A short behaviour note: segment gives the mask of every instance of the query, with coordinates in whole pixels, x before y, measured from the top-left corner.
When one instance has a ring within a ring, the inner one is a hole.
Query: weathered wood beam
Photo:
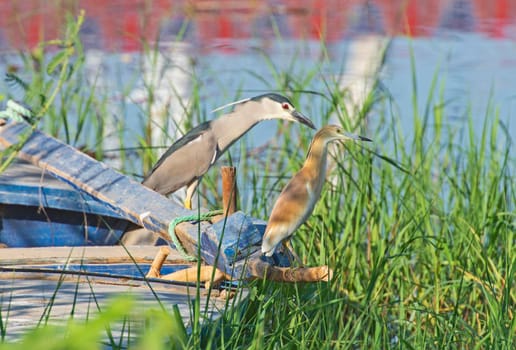
[[[270,264],[259,259],[255,258],[250,260],[248,263],[248,270],[250,275],[256,278],[279,282],[288,282],[292,283],[299,282],[311,282],[328,281],[332,279],[333,275],[333,271],[328,266],[308,267],[301,267],[297,268],[287,267],[278,267]]]
[[[101,264],[118,263],[133,263],[133,261],[140,263],[151,263],[160,249],[158,246],[80,246],[78,247],[44,247],[22,248],[12,248],[0,249],[0,266],[21,265],[34,265],[76,263]],[[178,264],[188,264],[178,252],[171,249],[164,262]]]
[[[328,281],[332,279],[333,271],[326,266],[297,268],[285,267],[278,267],[260,259],[262,258],[255,256],[247,262],[245,270],[240,269],[241,274],[239,279],[266,279],[271,281],[292,283],[299,282],[311,282]],[[166,275],[161,275],[160,271],[164,261],[172,251],[167,247],[161,247],[155,258],[149,271],[146,277],[151,278],[153,277],[177,281],[194,283],[198,281],[205,283],[205,288],[209,289],[211,285],[216,285],[226,280],[232,280],[236,274],[232,275],[223,272],[219,269],[209,265],[192,266]]]
[[[223,213],[228,215],[232,214],[237,211],[237,199],[238,193],[236,175],[236,168],[234,167],[224,166],[220,168],[222,179],[222,186],[223,208]]]

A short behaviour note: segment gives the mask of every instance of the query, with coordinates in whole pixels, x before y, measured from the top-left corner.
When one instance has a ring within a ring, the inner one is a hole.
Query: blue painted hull
[[[37,247],[60,246],[107,245],[116,245],[127,224],[125,221],[116,218],[59,209],[47,208],[40,208],[32,206],[10,205],[0,204],[0,242],[10,247]]]
[[[10,247],[82,246],[87,245],[116,245],[129,223],[111,210],[94,199],[78,192],[70,186],[48,175],[42,175],[42,170],[36,167],[18,161],[0,175],[0,242]]]

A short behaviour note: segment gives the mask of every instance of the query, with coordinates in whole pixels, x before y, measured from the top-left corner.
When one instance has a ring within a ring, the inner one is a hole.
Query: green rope
[[[0,111],[0,118],[11,119],[16,122],[23,122],[25,121],[32,122],[33,117],[33,113],[27,108],[19,104],[12,100],[8,100],[5,111]]]
[[[216,215],[220,215],[224,212],[221,210],[212,211],[205,213],[186,216],[178,217],[172,220],[169,225],[168,232],[174,244],[176,249],[183,258],[187,261],[197,261],[199,258],[189,255],[186,251],[181,244],[175,233],[175,229],[176,225],[183,222],[194,221],[202,221],[210,218]]]

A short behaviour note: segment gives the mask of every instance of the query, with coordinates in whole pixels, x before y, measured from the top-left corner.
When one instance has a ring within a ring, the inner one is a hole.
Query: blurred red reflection
[[[58,37],[65,26],[67,12],[76,15],[82,8],[86,13],[86,20],[82,30],[85,45],[109,51],[140,51],[143,42],[153,43],[157,40],[176,40],[180,33],[200,46],[228,50],[227,40],[256,38],[263,39],[274,39],[278,33],[283,37],[299,39],[337,41],[349,36],[365,33],[375,33],[386,35],[430,36],[443,29],[478,32],[494,38],[507,37],[516,17],[516,2],[509,0],[279,0],[263,2],[252,0],[152,0],[117,0],[95,1],[80,0],[63,2],[35,0],[2,0],[0,4],[0,49],[31,49],[41,41]]]

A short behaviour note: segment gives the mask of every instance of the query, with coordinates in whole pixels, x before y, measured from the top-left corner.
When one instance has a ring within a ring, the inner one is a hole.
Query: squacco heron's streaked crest
[[[223,153],[244,134],[260,121],[271,119],[282,119],[301,123],[315,129],[313,123],[305,116],[296,110],[290,101],[284,96],[274,93],[268,93],[229,104],[223,107],[235,106],[233,111],[218,118],[201,124],[194,128],[173,144],[163,155],[143,181],[142,184],[162,194],[167,195],[176,191],[183,186],[187,186],[186,197],[184,203],[186,208],[192,209],[191,199],[202,177]]]
[[[262,253],[270,257],[274,252],[277,246],[281,243],[288,245],[289,239],[292,235],[307,219],[311,214],[317,201],[319,200],[324,182],[326,177],[327,155],[328,144],[333,141],[340,140],[344,141],[349,140],[371,141],[370,139],[345,132],[340,126],[333,125],[329,125],[320,129],[316,134],[310,146],[306,159],[302,168],[288,183],[282,191],[277,200],[272,210],[262,241]]]

